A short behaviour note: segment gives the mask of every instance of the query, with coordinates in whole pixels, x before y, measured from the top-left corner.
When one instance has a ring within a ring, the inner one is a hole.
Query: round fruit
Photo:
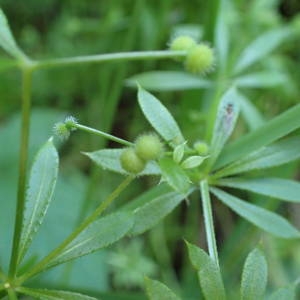
[[[158,136],[154,134],[147,134],[139,137],[138,138],[135,143],[135,149],[136,153],[141,159],[146,161],[153,160],[159,158],[163,151],[163,145]]]
[[[121,165],[124,170],[130,173],[137,174],[144,170],[146,164],[147,163],[138,156],[133,148],[126,148],[128,149],[124,149],[122,153],[121,152],[120,161]]]

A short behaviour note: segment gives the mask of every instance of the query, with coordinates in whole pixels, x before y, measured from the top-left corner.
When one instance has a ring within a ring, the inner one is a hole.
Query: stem
[[[129,142],[125,140],[114,136],[109,134],[102,131],[97,130],[93,128],[88,127],[80,124],[74,124],[73,127],[74,128],[85,131],[86,132],[94,134],[105,138],[121,144],[125,146],[133,146],[133,143]]]
[[[18,181],[17,202],[15,218],[15,223],[13,241],[9,272],[9,277],[14,277],[16,273],[19,247],[21,232],[22,228],[24,207],[25,201],[26,179],[28,152],[29,134],[30,120],[31,98],[32,67],[29,62],[23,65],[22,82],[22,111],[21,132],[21,136],[19,156],[19,174]]]
[[[218,253],[217,250],[215,234],[213,220],[212,210],[211,206],[211,202],[209,192],[209,186],[207,181],[206,179],[201,181],[200,185],[201,189],[201,194],[203,210],[205,226],[206,235],[208,247],[209,254],[218,267],[219,267]]]
[[[8,295],[8,299],[11,300],[17,300],[18,299],[17,295],[13,289],[8,289],[7,291]]]
[[[65,248],[67,246],[83,231],[102,214],[105,210],[120,194],[132,181],[136,177],[132,175],[127,177],[126,177],[124,181],[101,203],[92,214],[83,221],[59,246],[51,252],[27,273],[26,273],[17,280],[19,285],[29,278],[46,269],[49,262],[56,257],[61,254],[61,253]]]
[[[186,55],[186,51],[160,50],[162,51],[147,51],[129,52],[125,52],[106,54],[90,55],[84,56],[80,56],[65,58],[61,58],[53,59],[38,61],[35,64],[35,69],[49,68],[58,67],[88,63],[97,63],[113,61],[146,60],[152,60],[170,58],[174,58],[183,57]]]

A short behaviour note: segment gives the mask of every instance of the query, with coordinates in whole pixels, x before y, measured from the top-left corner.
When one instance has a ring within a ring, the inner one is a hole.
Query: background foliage
[[[214,24],[210,24],[212,17],[214,1],[159,1],[115,1],[37,1],[31,0],[23,1],[1,0],[0,4],[8,19],[17,41],[23,50],[35,59],[127,51],[165,49],[172,36],[178,32],[191,32],[200,39],[204,38],[214,44],[213,38]],[[142,298],[140,294],[144,275],[157,278],[176,290],[180,287],[183,299],[197,299],[199,291],[196,277],[188,260],[188,255],[182,237],[206,249],[201,208],[197,198],[181,205],[161,223],[142,236],[122,241],[115,246],[54,269],[35,280],[32,284],[58,288],[70,288],[96,295],[102,295],[104,299],[118,299],[116,294],[110,296],[111,292],[120,293],[120,299]],[[169,71],[182,71],[182,66],[174,61],[162,60],[157,61],[110,63],[37,71],[33,79],[33,111],[31,119],[30,153],[31,157],[50,135],[54,123],[69,114],[75,115],[81,123],[113,133],[117,136],[132,140],[139,134],[150,129],[137,106],[136,90],[131,86],[136,74],[154,70]],[[67,235],[118,183],[121,176],[100,169],[79,153],[115,145],[103,139],[77,132],[60,150],[60,173],[53,203],[34,244],[32,254],[27,260],[28,265],[44,254]],[[241,277],[241,264],[245,259],[248,252],[261,242],[268,260],[269,270],[269,289],[286,285],[299,276],[300,264],[300,241],[276,239],[261,232],[236,216],[218,201],[214,203],[218,244],[225,284],[235,289]],[[0,189],[1,193],[0,210],[0,262],[5,266],[9,260],[14,216],[14,207],[16,190],[20,111],[20,73],[10,67],[11,60],[1,51],[0,62],[0,146],[0,175]],[[244,79],[243,92],[260,112],[258,122],[267,120],[299,102],[300,60],[299,34],[297,39],[286,39],[269,55],[250,68],[253,73],[262,72],[260,77]],[[237,1],[225,1],[226,21],[230,29],[228,65],[233,66],[242,49],[263,32],[289,26],[300,32],[299,5],[297,1],[258,0],[254,1]],[[148,89],[156,91],[157,95],[173,114],[189,141],[204,138],[208,127],[207,112],[212,102],[213,93],[206,83],[174,90],[165,86],[161,88],[156,84],[147,86],[147,77],[142,85]],[[240,192],[243,198],[267,208],[277,210],[299,228],[299,205],[280,203],[261,196]],[[116,206],[120,206],[158,182],[152,178],[143,178],[130,187]],[[268,175],[299,179],[299,164],[294,163],[268,170]],[[218,79],[223,85],[236,80],[229,72],[227,77],[219,79],[219,72],[214,72],[207,80]],[[239,136],[247,131],[250,125],[240,119],[233,136]],[[83,272],[92,276],[82,276]],[[216,69],[223,68],[216,64]]]

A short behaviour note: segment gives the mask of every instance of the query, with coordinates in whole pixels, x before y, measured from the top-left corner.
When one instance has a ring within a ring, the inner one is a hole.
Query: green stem
[[[93,128],[88,127],[80,124],[74,124],[74,126],[73,127],[83,131],[97,135],[105,138],[110,140],[121,144],[128,147],[133,146],[133,143],[127,141],[109,134],[102,131],[97,130]]]
[[[127,177],[126,177],[124,181],[101,203],[92,214],[83,221],[80,226],[79,226],[55,249],[51,252],[43,259],[28,272],[21,276],[18,280],[18,285],[22,284],[26,280],[31,277],[47,269],[47,265],[50,261],[56,257],[61,254],[61,253],[65,248],[67,246],[83,231],[102,214],[105,210],[120,194],[132,181],[136,177],[132,175]]]
[[[22,90],[22,111],[21,132],[21,136],[19,156],[19,175],[18,182],[17,201],[14,232],[12,250],[11,258],[10,262],[9,275],[10,278],[15,276],[17,267],[18,254],[21,232],[22,228],[24,207],[25,201],[26,179],[28,152],[29,134],[30,120],[31,98],[32,67],[29,62],[23,65]]]
[[[218,267],[219,265],[218,254],[217,250],[215,234],[213,220],[212,210],[211,205],[211,201],[209,193],[209,186],[207,181],[206,179],[201,181],[200,185],[201,189],[201,194],[203,210],[205,227],[207,241],[209,254],[211,258],[215,261]]]
[[[7,289],[8,297],[9,300],[17,300],[18,298],[16,292],[12,289]]]
[[[146,60],[152,60],[170,58],[174,58],[183,57],[186,55],[186,51],[180,51],[162,50],[160,51],[152,51],[130,52],[126,52],[107,54],[92,55],[72,57],[66,58],[61,58],[38,61],[35,64],[35,69],[49,68],[58,67],[88,63],[97,63],[113,61]]]

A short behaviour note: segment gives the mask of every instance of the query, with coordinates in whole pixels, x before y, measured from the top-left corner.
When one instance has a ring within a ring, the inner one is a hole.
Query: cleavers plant
[[[292,202],[300,202],[300,184],[292,180],[277,178],[254,177],[248,176],[252,170],[260,170],[284,164],[299,159],[300,136],[296,134],[290,135],[300,127],[300,105],[295,106],[227,145],[237,122],[241,108],[250,103],[240,92],[238,80],[226,87],[219,85],[211,110],[212,120],[206,136],[201,137],[201,141],[191,141],[187,140],[171,113],[156,97],[144,89],[143,80],[139,81],[137,99],[143,114],[155,132],[143,133],[132,142],[81,124],[72,116],[54,126],[55,135],[66,141],[71,132],[78,130],[103,137],[120,144],[121,148],[109,148],[83,153],[96,164],[104,169],[125,175],[124,180],[64,241],[41,260],[24,270],[22,264],[32,242],[43,221],[52,198],[58,174],[58,154],[52,137],[43,145],[37,154],[27,179],[29,125],[31,105],[31,81],[33,72],[37,70],[78,64],[125,60],[174,58],[183,61],[187,71],[197,74],[203,74],[213,69],[215,62],[215,53],[206,43],[198,43],[189,36],[179,36],[169,45],[171,50],[107,54],[36,61],[28,57],[17,45],[11,33],[4,14],[0,10],[0,46],[14,58],[22,73],[22,125],[17,202],[14,234],[10,265],[7,274],[0,268],[0,296],[18,300],[19,294],[41,299],[96,299],[79,293],[57,290],[33,288],[27,284],[28,280],[49,269],[106,247],[126,236],[135,236],[150,229],[193,193],[199,193],[202,205],[208,252],[186,242],[191,263],[198,273],[201,290],[205,299],[227,299],[222,279],[212,211],[211,196],[215,197],[241,217],[263,230],[280,238],[300,239],[300,231],[278,214],[243,200],[227,191],[227,187],[256,193]],[[241,284],[240,299],[262,299],[265,293],[267,278],[267,263],[259,246],[249,254],[244,265]],[[158,176],[161,182],[130,203],[104,216],[105,211],[130,183],[142,176]],[[151,299],[181,299],[161,282],[145,278],[147,296]],[[293,299],[297,281],[289,287],[277,290],[271,299]],[[234,70],[235,75],[257,60],[245,51]]]

